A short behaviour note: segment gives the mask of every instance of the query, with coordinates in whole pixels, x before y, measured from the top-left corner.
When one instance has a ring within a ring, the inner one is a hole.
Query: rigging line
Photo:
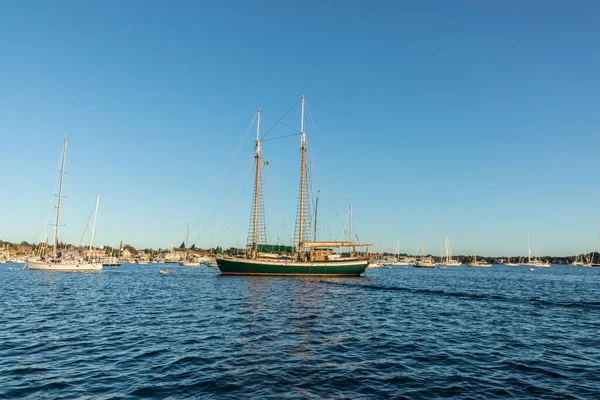
[[[323,190],[324,195],[326,200],[329,204],[329,206],[333,209],[340,224],[340,226],[343,226],[344,232],[345,234],[345,224],[342,223],[341,218],[337,210],[333,205],[333,202],[331,202],[327,192],[326,190]],[[307,153],[312,154],[311,146],[307,144],[309,152]],[[311,165],[312,163],[312,167],[314,170],[314,165],[312,157],[310,157]]]
[[[90,224],[90,221],[94,212],[94,206],[91,211],[82,234],[79,242],[78,247],[81,247],[82,242],[86,232],[87,232],[88,229]]]
[[[210,223],[211,220],[215,218],[215,215],[214,215],[222,203],[225,199],[231,192],[239,180],[240,177],[248,168],[254,156],[253,152],[251,152],[247,162],[244,168],[240,172],[237,177],[230,189],[216,206],[212,214],[212,218],[208,221],[203,230],[199,235],[195,241],[193,242],[194,246],[196,243],[204,233],[208,227]]]
[[[262,142],[266,142],[279,139],[295,136],[300,135],[300,134],[298,131],[297,133],[281,136],[273,138],[267,139],[268,140],[263,139]]]
[[[297,100],[297,102],[279,119],[277,119],[271,116],[267,113],[265,111],[265,114],[274,119],[278,122],[263,136],[263,141],[269,133],[272,132],[279,123],[285,124],[281,122],[298,104],[300,102],[301,98]],[[288,127],[294,130],[297,130],[294,128]]]
[[[288,237],[291,241],[292,240],[290,235],[289,237],[289,228],[287,224],[284,216],[283,209],[280,202],[276,191],[271,191],[270,186],[265,185],[266,188],[270,196],[269,195],[270,199],[271,197],[276,201],[274,202],[278,212],[280,213],[282,219],[284,231],[288,232]],[[266,173],[265,175],[265,180],[266,178]]]
[[[76,173],[76,169],[72,168],[74,164],[72,157],[72,151],[67,152],[67,157],[69,160],[69,162],[73,171],[73,175],[75,179],[76,186],[77,188],[78,194],[81,198],[83,196],[78,183],[78,178]],[[71,143],[72,142],[68,142],[67,144],[67,148],[70,149],[72,148]]]
[[[192,232],[200,221],[200,219],[206,210],[210,201],[215,197],[217,192],[221,189],[222,184],[223,184],[226,177],[238,156],[241,149],[257,117],[257,114],[255,114],[244,135],[240,142],[233,158],[219,181],[219,183],[215,189],[209,197],[205,203],[199,215],[195,220],[192,225]]]
[[[297,128],[295,128],[289,125],[267,113],[266,111],[263,111],[264,114],[269,117],[276,120],[278,123],[294,131],[295,132],[300,133]],[[273,130],[276,125],[268,132],[269,133]],[[263,138],[264,140],[264,137]]]
[[[346,234],[346,226],[348,221],[349,215],[350,214],[348,214],[345,221],[343,225],[343,231],[340,238],[340,240],[341,242]]]
[[[321,140],[320,136],[317,131],[317,127],[314,121],[307,102],[305,102],[305,106],[308,112],[309,116],[310,119],[315,130],[315,135],[313,136],[316,136],[322,151],[325,156],[326,161],[329,165],[330,170],[331,169],[333,164],[332,163],[329,158],[326,151],[325,150]],[[341,225],[341,219],[339,215],[332,202],[330,202],[330,205],[333,209]],[[329,200],[329,197],[325,199]],[[326,191],[325,194],[327,194]]]
[[[58,179],[59,174],[56,172],[53,175],[54,177],[52,185],[49,193],[50,193],[46,207],[45,211],[40,220],[35,234],[34,239],[35,241],[38,237],[41,239],[44,223],[43,221],[48,217],[50,212],[49,209],[54,197],[54,193]],[[59,159],[56,171],[60,168],[62,155]],[[47,233],[47,228],[46,231]]]

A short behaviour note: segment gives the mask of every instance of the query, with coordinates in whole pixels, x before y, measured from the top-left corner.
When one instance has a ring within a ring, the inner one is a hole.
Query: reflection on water
[[[97,274],[57,273],[0,269],[2,305],[0,318],[0,398],[147,397],[199,398],[328,397],[332,398],[391,397],[569,398],[600,398],[597,367],[600,356],[600,270],[562,267],[533,271],[517,268],[419,270],[410,268],[370,270],[364,278],[305,278],[218,276],[214,269],[170,267],[174,273],[159,276],[160,265],[114,267]]]

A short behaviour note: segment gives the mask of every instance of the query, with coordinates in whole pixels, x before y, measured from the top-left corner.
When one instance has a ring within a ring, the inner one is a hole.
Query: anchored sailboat
[[[97,196],[89,249],[88,259],[84,260],[80,255],[78,251],[58,251],[60,218],[63,183],[65,168],[65,163],[68,140],[65,139],[63,148],[60,175],[58,201],[56,206],[57,210],[55,229],[53,253],[52,256],[40,261],[28,260],[26,264],[30,270],[41,270],[66,272],[81,271],[85,272],[92,271],[97,271],[102,269],[102,264],[99,262],[93,262],[92,257],[92,250],[99,199],[99,195]]]
[[[474,239],[474,260],[470,263],[466,264],[470,267],[479,267],[488,268],[492,265],[486,262],[477,261],[476,246],[476,236]]]
[[[364,272],[369,263],[368,257],[354,257],[354,248],[373,245],[355,243],[350,235],[350,241],[345,242],[321,241],[310,241],[310,228],[308,227],[309,211],[306,158],[307,147],[304,127],[305,117],[305,99],[302,95],[302,110],[300,135],[301,165],[300,188],[297,229],[297,251],[292,257],[280,258],[271,254],[265,254],[266,249],[276,247],[259,243],[259,237],[266,239],[266,233],[258,224],[265,219],[259,217],[263,208],[261,200],[261,167],[263,163],[262,148],[262,143],[260,139],[260,123],[261,109],[257,110],[257,127],[254,156],[256,160],[252,222],[249,236],[248,251],[245,258],[238,258],[227,256],[218,256],[216,260],[220,272],[225,275],[237,274],[246,275],[315,275],[338,276],[358,276]],[[348,247],[352,249],[349,257],[341,257],[333,253],[332,248]]]
[[[385,263],[386,266],[391,266],[389,267],[398,266],[408,266],[416,262],[416,260],[412,258],[406,257],[400,258],[400,251],[399,253],[400,246],[400,242],[398,241],[396,249],[396,257],[393,259]]]
[[[425,257],[421,238],[420,239],[419,245],[420,249],[420,258],[412,265],[416,268],[435,268],[436,264],[434,260],[430,257]]]
[[[190,259],[189,254],[189,224],[187,225],[186,234],[186,240],[184,245],[187,250],[186,253],[184,260],[178,263],[180,264],[178,265],[185,266],[199,266],[200,264],[201,263],[193,259]]]
[[[450,246],[450,242],[449,238],[446,238],[445,243],[445,252],[446,252],[444,261],[440,263],[438,263],[438,266],[442,267],[453,266],[461,266],[462,264],[460,261],[452,259],[452,250]]]
[[[550,267],[551,265],[550,263],[546,261],[546,262],[541,261],[540,257],[539,256],[539,250],[538,253],[538,258],[536,259],[531,257],[531,250],[530,246],[529,233],[527,233],[528,256],[528,259],[526,263],[520,264],[523,266],[546,268]]]

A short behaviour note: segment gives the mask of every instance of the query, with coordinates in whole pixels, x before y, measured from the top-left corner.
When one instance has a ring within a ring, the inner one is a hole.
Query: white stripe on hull
[[[37,262],[30,261],[26,263],[30,270],[43,270],[47,271],[68,272],[84,272],[97,271],[102,270],[102,263],[59,263]]]

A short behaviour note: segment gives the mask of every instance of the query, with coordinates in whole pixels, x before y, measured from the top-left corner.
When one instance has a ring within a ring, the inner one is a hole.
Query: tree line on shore
[[[100,249],[105,251],[107,255],[117,255],[121,252],[127,250],[132,256],[136,256],[141,253],[147,255],[155,255],[162,254],[173,251],[189,251],[201,253],[237,255],[243,254],[247,249],[231,247],[225,250],[219,246],[205,249],[193,246],[188,249],[183,245],[177,248],[160,248],[156,249],[150,248],[136,248],[129,244],[124,244],[121,248],[117,248],[109,246],[95,246],[94,249]],[[25,256],[36,252],[48,247],[48,243],[28,243],[26,240],[19,243],[13,243],[0,240],[0,249],[5,249],[17,256]],[[555,256],[541,256],[539,260],[548,261],[554,264],[569,264],[581,257],[586,261],[590,261],[594,263],[600,263],[600,253],[591,253],[561,257]],[[477,259],[492,263],[505,263],[509,258],[513,262],[519,262],[519,260],[526,260],[527,257],[516,255],[497,257],[489,257],[477,255]],[[88,246],[77,246],[68,243],[60,242],[58,246],[59,250],[83,250],[88,249]],[[471,261],[474,257],[471,255],[456,255],[452,258],[464,263]],[[388,257],[396,257],[396,254],[385,252],[380,254],[376,253],[370,253],[369,255],[375,258]],[[398,257],[414,257],[413,255],[402,253]],[[441,258],[442,256],[427,254],[428,257]],[[362,255],[368,255],[365,253],[359,253]],[[350,255],[346,253],[341,255]]]

